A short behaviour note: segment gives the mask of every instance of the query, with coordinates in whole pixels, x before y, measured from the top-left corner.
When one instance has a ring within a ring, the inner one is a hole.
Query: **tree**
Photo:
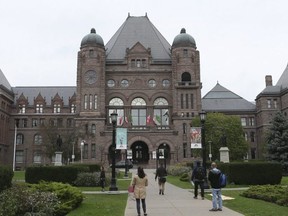
[[[208,113],[205,123],[205,131],[206,151],[209,155],[209,141],[211,141],[211,151],[213,160],[220,158],[219,148],[227,146],[229,149],[230,160],[242,160],[245,155],[246,157],[248,150],[248,145],[247,141],[245,141],[243,128],[241,124],[240,118],[238,116],[226,115],[219,113]],[[198,116],[193,119],[192,124],[194,126],[200,126],[200,120]]]
[[[268,132],[267,137],[267,159],[270,161],[274,161],[279,162],[283,165],[283,169],[287,174],[288,170],[288,122],[284,115],[280,112],[277,112],[271,122],[271,125]]]

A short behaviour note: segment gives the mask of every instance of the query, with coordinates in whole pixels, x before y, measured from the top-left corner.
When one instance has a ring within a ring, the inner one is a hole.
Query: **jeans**
[[[216,189],[212,188],[212,195],[213,195],[212,199],[213,209],[222,209],[222,198],[221,189]]]
[[[140,215],[140,199],[136,199],[136,206],[138,215]],[[146,212],[146,204],[145,199],[141,199],[142,204],[142,208],[145,215]]]

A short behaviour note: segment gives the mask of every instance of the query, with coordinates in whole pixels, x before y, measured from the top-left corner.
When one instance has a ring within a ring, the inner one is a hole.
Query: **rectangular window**
[[[136,67],[136,63],[135,59],[132,59],[131,62],[131,66],[132,68]]]
[[[249,119],[249,126],[254,126],[254,119],[255,118],[251,117]]]
[[[75,104],[71,104],[71,113],[76,113],[76,105]]]
[[[60,113],[61,110],[60,105],[61,104],[54,104],[54,113]]]
[[[94,108],[96,111],[98,107],[98,103],[97,105],[98,102],[98,98],[97,95],[94,95]]]
[[[187,158],[187,143],[183,143],[183,158]]]
[[[45,125],[45,120],[46,119],[42,118],[40,120],[40,125],[43,126]]]
[[[33,154],[33,163],[41,163],[41,152],[39,151],[35,151]]]
[[[91,158],[96,158],[96,145],[97,144],[93,143],[91,145]]]
[[[194,98],[193,94],[190,95],[191,103],[191,109],[194,109]]]
[[[188,94],[184,95],[186,96],[186,109],[189,109],[189,95]]]
[[[43,113],[43,104],[36,104],[36,113]]]
[[[271,108],[271,99],[267,99],[267,108]]]
[[[273,102],[275,110],[276,108],[277,110],[277,99],[274,99]]]
[[[142,67],[146,67],[146,59],[142,59]]]
[[[24,113],[26,112],[26,108],[25,105],[19,105],[18,109],[19,107],[19,113],[23,114]]]
[[[255,133],[254,132],[250,132],[250,141],[253,142],[255,141]]]
[[[37,127],[38,125],[38,119],[32,119],[32,127]]]
[[[243,126],[247,126],[246,120],[247,119],[243,117],[242,119],[241,117],[241,125]]]
[[[24,151],[22,150],[16,150],[15,157],[16,164],[17,163],[23,163],[24,161]]]
[[[87,110],[88,106],[88,96],[86,95],[84,95],[84,109]]]
[[[93,104],[93,98],[91,94],[89,96],[89,108],[91,111]]]
[[[181,99],[180,97],[181,102],[180,100],[181,105],[181,109],[185,108],[184,107],[184,96],[185,95],[181,94]]]
[[[28,126],[28,119],[22,119],[22,127],[25,128]]]
[[[141,66],[141,61],[142,60],[138,59],[137,58],[136,63],[137,68],[140,68]]]
[[[83,158],[86,159],[88,159],[88,144],[85,143],[84,146]]]

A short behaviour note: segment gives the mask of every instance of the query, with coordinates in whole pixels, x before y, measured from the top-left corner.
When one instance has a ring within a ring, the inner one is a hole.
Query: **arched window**
[[[186,72],[184,72],[181,77],[181,81],[184,82],[191,82],[191,77],[190,73]]]
[[[123,100],[121,98],[115,97],[116,98],[112,98],[109,102],[108,119],[110,119],[109,121],[111,124],[111,119],[110,117],[113,112],[116,112],[118,114],[117,119],[117,125],[119,126],[123,125],[125,117],[124,112],[124,107],[123,109],[124,104]]]
[[[168,101],[164,98],[160,97],[156,99],[155,100],[153,104],[154,106],[154,112],[153,119],[154,123],[158,126],[168,126],[169,124],[169,116]]]
[[[37,133],[34,137],[34,144],[37,145],[41,145],[42,143],[42,136],[38,134]]]
[[[146,103],[144,99],[139,97],[134,99],[133,99],[131,103],[132,108],[131,111],[131,124],[134,126],[142,126],[146,125]]]

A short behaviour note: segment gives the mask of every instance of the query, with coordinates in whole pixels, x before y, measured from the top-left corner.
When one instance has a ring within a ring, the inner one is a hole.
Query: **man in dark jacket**
[[[208,211],[222,211],[222,199],[220,183],[220,178],[221,172],[218,168],[217,170],[217,165],[214,161],[211,165],[211,170],[210,170],[208,175],[208,179],[210,182],[212,190],[212,196],[213,194],[212,200],[213,208]]]
[[[201,196],[203,201],[204,199],[204,183],[205,173],[204,167],[201,166],[200,161],[198,161],[196,162],[196,166],[193,170],[192,174],[191,181],[193,181],[194,185],[194,199],[197,199],[198,193],[198,186],[200,186],[201,192]]]
[[[155,182],[158,176],[159,193],[160,196],[161,194],[164,195],[165,185],[167,173],[166,169],[163,167],[163,163],[162,165],[161,163],[159,168],[157,168],[155,178]]]

